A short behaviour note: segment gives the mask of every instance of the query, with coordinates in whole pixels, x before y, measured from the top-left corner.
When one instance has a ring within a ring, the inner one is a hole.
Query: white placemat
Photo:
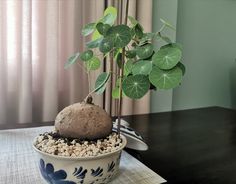
[[[32,147],[32,141],[38,134],[43,132],[52,130],[52,127],[40,127],[36,128],[19,129],[7,130],[1,130],[0,133],[0,184],[40,184],[45,182],[40,178],[40,174],[38,170],[37,156]],[[167,182],[164,179],[129,154],[127,152],[123,151],[121,159],[120,169],[120,173],[118,177],[111,182],[111,184],[157,184]]]

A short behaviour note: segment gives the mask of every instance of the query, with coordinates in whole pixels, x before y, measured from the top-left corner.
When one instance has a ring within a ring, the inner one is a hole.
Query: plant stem
[[[165,26],[165,24],[163,25],[162,26],[158,32],[162,32],[164,30]]]
[[[122,106],[122,80],[124,75],[124,71],[125,55],[125,48],[123,48],[122,51],[122,59],[120,73],[120,79],[121,79],[119,84],[120,88],[119,86],[119,97],[118,112],[118,123],[117,130],[119,137],[120,135],[121,120]],[[129,0],[126,0],[126,9],[124,22],[126,26],[127,25],[128,13],[129,4]]]
[[[113,71],[110,71],[111,74],[116,76],[119,77],[121,76]]]
[[[87,71],[88,80],[88,84],[89,92],[91,91],[91,84],[90,77],[90,73],[91,72]]]
[[[113,75],[111,75],[111,77],[110,82],[111,80],[110,85],[110,95],[109,93],[110,97],[109,95],[110,101],[110,116],[112,116],[112,95],[113,81]],[[114,58],[113,60],[114,55],[113,52],[114,51],[110,52],[110,73],[114,74],[113,73]]]

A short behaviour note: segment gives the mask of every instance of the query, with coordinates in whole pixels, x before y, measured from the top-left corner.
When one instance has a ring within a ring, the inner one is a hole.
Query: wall
[[[177,19],[177,0],[153,0],[153,31],[156,32],[161,28],[162,24],[160,21],[160,17],[161,18],[169,22],[175,27],[176,27]],[[167,90],[169,91],[163,90],[158,90],[156,91],[152,91],[151,94],[151,112],[155,112],[170,111],[172,108],[172,90]],[[176,38],[176,32],[172,30],[168,29],[165,29],[165,34],[169,36],[171,40],[175,40]],[[157,48],[164,44],[163,42],[158,42],[157,47]]]
[[[187,72],[184,78],[181,86],[173,90],[172,103],[172,110],[184,109],[202,107],[211,106],[236,107],[236,64],[235,60],[236,56],[236,0],[179,0],[178,3],[177,28],[177,42],[183,43],[183,62],[186,66]],[[156,102],[152,106],[153,112],[156,112],[155,105],[156,107],[157,100],[154,95],[152,101]],[[156,17],[154,15],[154,23],[157,23]],[[153,0],[162,2],[163,0]]]

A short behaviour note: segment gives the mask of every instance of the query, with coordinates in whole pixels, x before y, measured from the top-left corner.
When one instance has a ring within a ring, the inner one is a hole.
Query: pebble
[[[114,132],[108,136],[104,139],[99,139],[95,141],[83,141],[76,139],[69,139],[61,137],[55,132],[45,132],[44,134],[40,134],[36,139],[35,144],[34,142],[35,147],[41,151],[54,155],[64,156],[69,157],[89,157],[101,155],[105,153],[113,152],[119,149],[122,145],[122,141],[119,137],[117,133]]]

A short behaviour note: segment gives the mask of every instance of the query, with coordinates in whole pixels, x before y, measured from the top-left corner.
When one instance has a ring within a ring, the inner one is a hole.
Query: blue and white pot
[[[39,169],[42,177],[47,183],[52,184],[100,184],[109,182],[113,178],[118,174],[119,170],[119,166],[122,149],[126,146],[127,141],[125,137],[121,135],[123,145],[120,149],[113,152],[102,154],[104,155],[85,157],[76,157],[76,158],[60,156],[53,155],[43,152],[39,150],[34,146],[33,146],[35,150],[38,154],[39,161]]]

